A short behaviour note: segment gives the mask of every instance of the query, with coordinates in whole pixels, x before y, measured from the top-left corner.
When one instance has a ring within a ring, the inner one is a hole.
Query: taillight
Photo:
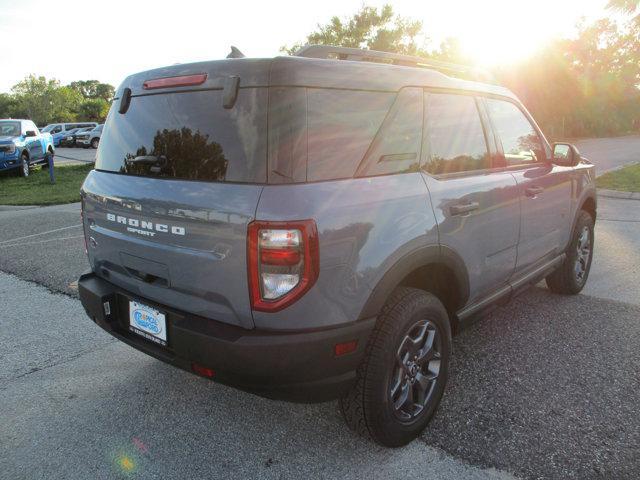
[[[317,227],[313,220],[278,222],[254,221],[248,225],[248,275],[252,309],[259,311],[274,312],[282,309],[293,303],[308,291],[318,278],[319,270],[319,253]]]
[[[207,78],[207,74],[195,74],[193,75],[189,75],[159,78],[147,80],[143,82],[143,89],[148,90],[161,88],[176,87],[200,85],[205,82]]]

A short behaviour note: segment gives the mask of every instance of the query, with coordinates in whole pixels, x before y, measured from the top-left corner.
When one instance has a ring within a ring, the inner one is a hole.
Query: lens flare
[[[117,462],[120,467],[126,472],[128,473],[134,470],[135,466],[135,464],[134,460],[129,457],[125,455],[123,455],[118,458]]]

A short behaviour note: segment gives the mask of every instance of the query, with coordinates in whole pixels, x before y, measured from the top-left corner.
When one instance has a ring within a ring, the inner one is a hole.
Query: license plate
[[[163,346],[167,346],[166,318],[164,314],[153,308],[143,304],[134,301],[130,301],[129,318],[129,330],[147,339]]]

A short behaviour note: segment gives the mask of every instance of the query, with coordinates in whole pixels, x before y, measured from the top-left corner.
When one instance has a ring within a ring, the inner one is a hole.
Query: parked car
[[[0,171],[15,169],[23,176],[28,176],[30,172],[30,166],[35,164],[48,162],[48,156],[53,157],[55,151],[51,135],[47,133],[41,133],[33,122],[29,120],[13,119],[0,119]]]
[[[74,128],[63,133],[59,143],[59,146],[64,147],[71,147],[75,144],[74,136],[73,136],[76,132],[80,130],[80,128]]]
[[[419,435],[433,416],[445,389],[450,365],[452,336],[478,314],[544,279],[552,292],[578,294],[587,281],[593,254],[596,199],[594,166],[569,143],[550,144],[516,95],[501,86],[458,79],[438,71],[472,71],[426,59],[346,48],[307,46],[295,56],[266,59],[233,59],[167,67],[131,75],[119,86],[106,123],[95,165],[82,186],[83,225],[91,272],[79,279],[79,296],[90,318],[116,338],[158,359],[213,380],[269,397],[298,401],[337,399],[348,426],[388,447],[402,446]]]
[[[95,128],[91,126],[87,127],[77,128],[69,131],[59,145],[67,147],[73,147],[77,146],[77,136],[83,132],[87,132]]]
[[[76,144],[85,148],[91,147],[97,149],[99,144],[102,133],[103,127],[104,125],[101,124],[94,128],[84,132],[76,136]]]
[[[47,125],[42,131],[42,132],[51,134],[53,138],[54,146],[59,146],[61,141],[67,134],[71,130],[78,128],[90,127],[94,127],[98,125],[96,122],[77,122],[75,123],[56,123]]]

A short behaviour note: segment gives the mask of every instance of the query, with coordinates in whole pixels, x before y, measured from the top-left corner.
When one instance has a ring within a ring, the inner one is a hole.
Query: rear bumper
[[[190,371],[193,362],[216,371],[213,380],[266,397],[299,402],[316,402],[334,399],[344,394],[355,382],[355,374],[376,319],[355,322],[342,327],[327,330],[296,332],[277,332],[248,330],[168,308],[127,292],[89,272],[81,277],[78,283],[80,299],[89,317],[102,328],[117,338],[135,348],[172,365]],[[168,347],[158,346],[128,331],[128,299],[138,300],[165,312],[167,321]],[[334,355],[335,343],[357,340],[356,351],[340,357]],[[109,302],[110,314],[105,315],[104,302]]]

